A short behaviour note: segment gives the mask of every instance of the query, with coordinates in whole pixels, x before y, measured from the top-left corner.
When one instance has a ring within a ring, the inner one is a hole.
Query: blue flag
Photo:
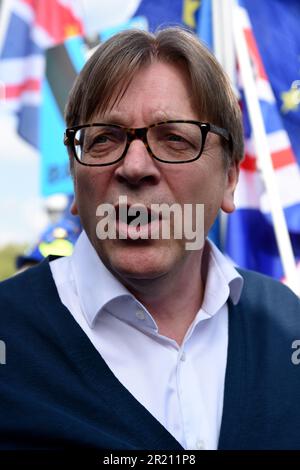
[[[260,53],[276,99],[277,108],[282,118],[284,127],[288,133],[293,149],[297,157],[298,162],[300,165],[300,140],[299,136],[300,124],[300,7],[300,0],[280,0],[272,1],[250,0],[244,0],[244,4],[248,12],[252,24],[253,32],[257,42]]]

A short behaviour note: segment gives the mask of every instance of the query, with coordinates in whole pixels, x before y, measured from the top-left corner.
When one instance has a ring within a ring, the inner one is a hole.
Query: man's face
[[[124,159],[114,165],[103,167],[85,167],[76,162],[74,168],[75,201],[73,207],[73,213],[79,213],[84,228],[96,251],[106,266],[126,285],[134,285],[134,280],[151,279],[168,276],[172,278],[181,271],[192,273],[195,268],[199,270],[202,250],[190,251],[185,250],[186,239],[168,239],[126,240],[114,239],[99,240],[96,233],[96,226],[99,221],[96,211],[99,204],[108,203],[116,206],[120,196],[126,196],[129,205],[142,204],[148,208],[153,204],[194,204],[204,204],[204,222],[206,235],[214,220],[220,207],[226,212],[234,210],[233,193],[237,180],[238,170],[235,166],[225,170],[219,137],[209,132],[201,158],[191,163],[177,164],[170,164],[157,161],[152,158],[141,140],[133,140]],[[93,122],[107,122],[121,125],[125,127],[145,127],[158,122],[168,120],[203,120],[205,116],[199,116],[194,108],[190,92],[191,87],[188,79],[181,67],[161,62],[155,62],[140,70],[135,76],[122,98],[104,114],[95,116]]]

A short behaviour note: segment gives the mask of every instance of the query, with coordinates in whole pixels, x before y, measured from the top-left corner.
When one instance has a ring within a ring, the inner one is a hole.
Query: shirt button
[[[186,359],[186,355],[184,351],[183,351],[180,358],[181,361],[185,361]]]
[[[138,309],[136,312],[136,317],[141,320],[145,320],[145,314],[143,310],[142,309]]]
[[[196,442],[196,449],[199,450],[204,450],[205,448],[205,444],[204,440],[198,439]]]

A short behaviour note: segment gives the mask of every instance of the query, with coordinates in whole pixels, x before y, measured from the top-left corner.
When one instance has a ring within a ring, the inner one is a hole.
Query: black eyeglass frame
[[[224,138],[231,147],[232,143],[232,139],[230,134],[227,130],[206,122],[191,120],[169,120],[163,121],[151,125],[147,127],[137,128],[127,128],[116,124],[100,123],[85,124],[66,128],[64,135],[64,145],[71,148],[73,155],[78,162],[79,163],[85,166],[93,166],[97,167],[108,166],[119,162],[124,158],[132,141],[136,139],[142,140],[149,154],[157,161],[170,164],[176,164],[189,163],[195,161],[200,158],[204,148],[206,139],[208,133],[211,132]],[[202,144],[199,153],[195,158],[188,160],[172,161],[164,160],[154,155],[149,145],[147,137],[148,129],[165,124],[172,124],[181,123],[195,124],[200,128],[202,136]],[[75,145],[74,141],[76,132],[81,129],[92,127],[106,127],[108,126],[124,130],[127,136],[127,140],[125,148],[122,154],[118,159],[108,163],[85,163],[79,159],[76,153]]]

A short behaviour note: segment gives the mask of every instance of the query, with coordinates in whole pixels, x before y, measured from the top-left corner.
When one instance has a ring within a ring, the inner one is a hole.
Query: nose
[[[142,184],[156,185],[160,180],[160,171],[154,160],[147,150],[145,145],[141,139],[134,139],[130,144],[127,152],[121,163],[117,168],[115,172],[116,176],[120,182],[133,186],[138,186]]]

